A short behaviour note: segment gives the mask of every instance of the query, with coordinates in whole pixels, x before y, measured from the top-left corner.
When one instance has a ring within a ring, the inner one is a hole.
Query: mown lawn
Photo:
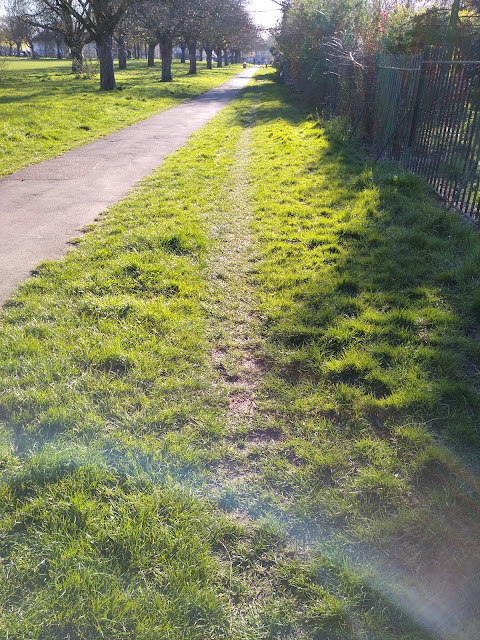
[[[64,260],[43,264],[3,307],[0,337],[1,504],[0,545],[0,636],[12,639],[154,639],[163,638],[427,640],[431,638],[475,640],[480,631],[478,434],[480,346],[479,233],[439,205],[423,182],[384,162],[372,170],[360,152],[329,132],[287,90],[272,82],[273,73],[262,73],[233,103],[77,242]]]
[[[160,62],[150,69],[145,60],[129,60],[127,70],[116,70],[117,90],[110,92],[100,91],[98,73],[77,76],[71,73],[71,62],[48,59],[9,59],[5,67],[0,70],[0,101],[2,113],[0,124],[0,176],[8,174],[33,162],[39,162],[136,122],[204,92],[222,83],[240,71],[240,65],[231,65],[218,69],[206,70],[206,63],[198,63],[198,75],[188,76],[188,65],[174,60],[173,67],[174,82],[162,84]],[[90,67],[95,73],[97,63],[91,60]]]

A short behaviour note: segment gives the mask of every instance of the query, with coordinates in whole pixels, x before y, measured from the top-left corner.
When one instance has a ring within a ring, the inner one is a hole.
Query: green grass
[[[240,65],[232,65],[218,69],[206,70],[206,63],[198,63],[198,75],[188,76],[188,65],[174,60],[173,67],[174,82],[161,84],[161,71],[160,62],[156,60],[156,67],[148,68],[145,60],[128,60],[128,70],[116,70],[117,90],[103,93],[99,88],[98,74],[77,76],[71,74],[71,62],[46,59],[10,59],[1,73],[0,84],[0,103],[2,107],[2,117],[0,125],[0,177],[34,162],[42,161],[129,125],[198,95],[222,83],[240,71]]]
[[[1,504],[0,529],[0,635],[11,640],[166,638],[418,640],[479,637],[479,608],[478,445],[478,308],[480,240],[476,231],[438,205],[423,182],[384,162],[372,170],[358,151],[333,135],[266,72],[182,149],[81,238],[62,261],[41,264],[3,308],[0,337]]]

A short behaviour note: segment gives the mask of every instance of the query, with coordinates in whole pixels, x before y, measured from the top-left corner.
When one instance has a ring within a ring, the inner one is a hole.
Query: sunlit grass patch
[[[258,209],[258,230],[265,242],[265,256],[257,275],[269,288],[262,307],[270,335],[297,360],[296,349],[300,348],[311,371],[322,378],[343,407],[349,403],[352,411],[363,408],[372,411],[424,412],[450,416],[444,422],[444,436],[459,428],[451,423],[469,424],[471,438],[477,439],[478,389],[476,378],[464,376],[470,358],[478,359],[478,341],[470,337],[476,328],[475,302],[466,304],[464,299],[475,300],[479,282],[468,267],[478,250],[477,234],[454,215],[434,206],[427,189],[419,178],[402,174],[394,165],[382,164],[373,171],[365,168],[365,163],[355,150],[333,139],[327,144],[315,120],[300,122],[293,109],[283,109],[283,119],[258,126],[258,142],[263,135],[262,149],[276,149],[277,159],[255,191],[263,206]],[[265,207],[267,189],[272,202],[281,201],[281,206]],[[288,149],[277,144],[281,130],[281,140],[294,141]]]
[[[395,550],[395,543],[385,544],[391,558],[409,565],[408,554],[422,556],[415,577],[427,591],[436,592],[426,565],[428,554],[443,558],[451,547],[452,519],[447,506],[436,500],[430,484],[432,467],[444,468],[442,443],[448,443],[475,460],[478,456],[480,408],[478,318],[476,302],[480,273],[472,268],[480,245],[479,235],[456,215],[439,206],[422,179],[404,173],[395,164],[383,163],[372,169],[357,150],[334,137],[326,138],[319,122],[308,116],[294,99],[286,105],[284,89],[270,86],[268,108],[277,107],[276,119],[263,118],[261,102],[254,138],[253,167],[257,167],[261,157],[274,157],[267,172],[255,173],[255,232],[261,240],[252,278],[259,291],[259,309],[265,341],[263,348],[271,368],[260,407],[266,413],[275,411],[277,422],[284,425],[283,445],[264,457],[262,465],[266,485],[275,489],[277,504],[318,523],[318,513],[330,532],[353,530],[372,541],[390,520],[399,523],[408,512],[410,532],[418,526],[416,537]],[[479,566],[478,556],[472,552],[471,536],[476,537],[472,508],[466,527],[468,535],[457,541],[460,567],[468,556],[472,565]],[[437,538],[436,551],[421,533],[425,518],[415,519],[416,505],[428,506]],[[450,625],[445,620],[449,597],[446,589],[438,599],[438,629]],[[471,635],[479,609],[469,600],[468,615]],[[457,472],[447,465],[445,490],[449,495]],[[478,498],[478,482],[471,476],[468,489]],[[461,587],[468,590],[473,569]]]
[[[2,594],[3,610],[1,628],[11,637],[95,637],[99,634],[125,639],[141,631],[143,637],[167,636],[174,627],[182,637],[201,638],[207,633],[223,633],[227,624],[226,619],[223,578],[219,563],[212,550],[223,533],[219,521],[200,504],[184,493],[153,484],[145,479],[129,477],[91,451],[72,450],[62,453],[51,449],[49,459],[46,452],[27,463],[22,470],[11,475],[9,489],[2,491],[3,514],[2,527],[10,542],[2,545]]]
[[[19,294],[5,305],[4,320],[11,328],[4,335],[2,363],[3,393],[0,402],[0,415],[16,429],[40,437],[74,432],[77,437],[97,431],[106,420],[140,434],[150,430],[157,432],[185,427],[194,404],[201,410],[195,413],[195,424],[204,423],[215,431],[219,419],[211,416],[211,394],[207,394],[205,384],[209,375],[204,366],[207,348],[203,337],[205,322],[203,309],[205,260],[207,240],[205,219],[218,204],[222,179],[229,165],[216,167],[213,153],[203,161],[204,188],[199,190],[195,150],[189,167],[184,164],[181,174],[174,161],[160,176],[151,177],[128,201],[118,206],[104,221],[102,227],[77,240],[75,249],[63,261],[40,264]],[[211,181],[219,183],[215,193],[210,188]]]

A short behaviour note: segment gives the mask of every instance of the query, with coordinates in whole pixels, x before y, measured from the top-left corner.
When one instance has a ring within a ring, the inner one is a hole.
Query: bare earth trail
[[[68,248],[67,242],[87,224],[93,222],[99,213],[123,198],[132,187],[161,164],[166,156],[185,144],[189,136],[203,126],[234,98],[236,94],[249,83],[257,68],[250,67],[222,85],[187,102],[88,144],[41,163],[30,166],[0,180],[0,306],[40,261],[58,259]]]

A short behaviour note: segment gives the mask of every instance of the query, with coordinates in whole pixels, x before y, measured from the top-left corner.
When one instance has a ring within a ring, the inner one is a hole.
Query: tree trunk
[[[188,43],[189,57],[189,75],[193,75],[197,73],[196,57],[196,48],[197,44],[196,41],[191,41]]]
[[[183,65],[186,61],[186,47],[187,49],[186,43],[182,42],[180,43],[181,53],[181,59],[180,61]]]
[[[161,36],[160,41],[160,45],[162,68],[162,82],[169,82],[173,80],[172,73],[172,60],[173,38],[170,36]]]
[[[61,46],[61,42],[58,38],[56,41],[56,47],[57,51],[56,56],[58,60],[61,60],[62,58]]]
[[[224,51],[224,66],[229,66],[229,62],[228,51],[226,48]]]
[[[81,74],[83,71],[83,45],[81,44],[79,45],[70,45],[71,54],[72,58],[72,74]]]
[[[118,39],[118,53],[119,69],[127,69],[127,54],[125,42],[125,38],[124,34],[120,33]]]
[[[216,49],[215,51],[217,58],[217,68],[223,67],[222,66],[222,50],[220,49]]]
[[[459,22],[460,0],[453,0],[449,21],[449,38],[451,43],[454,44],[457,40],[458,36]]]
[[[153,41],[150,41],[148,45],[148,57],[147,66],[152,68],[155,64],[154,55],[155,57],[155,48],[157,43]]]
[[[207,65],[207,69],[212,69],[212,59],[213,49],[211,48],[207,48],[208,46],[207,44],[205,47]]]
[[[200,44],[199,53],[199,61],[202,62],[203,62],[203,49],[201,45]]]
[[[109,34],[104,34],[101,40],[96,41],[97,54],[100,62],[100,88],[103,90],[112,90],[116,88],[112,48],[112,44],[113,38],[111,33]]]

